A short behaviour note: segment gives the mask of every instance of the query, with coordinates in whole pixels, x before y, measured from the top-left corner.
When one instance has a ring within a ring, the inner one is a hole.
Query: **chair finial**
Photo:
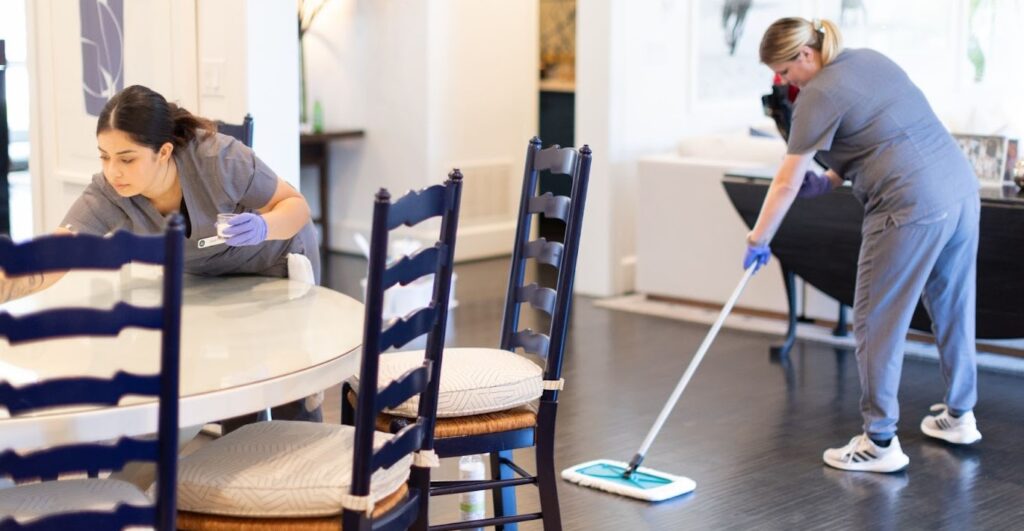
[[[184,219],[182,215],[178,212],[174,212],[167,217],[167,228],[173,231],[184,230]]]
[[[538,136],[534,136],[530,141],[531,144],[534,144],[541,148],[542,143],[542,139]]]
[[[386,203],[390,202],[391,196],[390,192],[385,188],[380,188],[376,195],[376,201],[379,203]]]
[[[454,168],[448,175],[450,181],[457,182],[463,180],[463,174],[459,168]]]
[[[591,149],[588,144],[586,144],[580,149],[580,153],[584,155],[591,155],[592,153]]]

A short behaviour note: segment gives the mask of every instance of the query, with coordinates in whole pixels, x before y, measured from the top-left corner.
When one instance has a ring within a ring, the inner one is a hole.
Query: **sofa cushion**
[[[748,162],[762,162],[766,164],[776,164],[784,157],[786,150],[786,143],[779,138],[773,138],[759,137],[741,134],[718,134],[686,137],[679,142],[678,153],[681,157]]]

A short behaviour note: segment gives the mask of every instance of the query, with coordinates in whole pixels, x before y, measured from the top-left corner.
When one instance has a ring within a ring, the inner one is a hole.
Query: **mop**
[[[605,459],[593,460],[562,470],[562,478],[579,485],[653,502],[660,501],[688,493],[695,489],[696,483],[690,478],[674,475],[640,466],[649,449],[720,329],[725,320],[757,267],[756,262],[747,269],[678,383],[637,452],[629,463]]]

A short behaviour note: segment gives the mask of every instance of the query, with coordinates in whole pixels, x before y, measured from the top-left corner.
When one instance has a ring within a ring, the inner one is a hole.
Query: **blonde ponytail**
[[[822,19],[818,21],[818,29],[820,48],[823,66],[831,63],[839,54],[842,50],[842,37],[838,26],[830,20],[826,19]]]
[[[821,55],[823,66],[832,62],[842,50],[842,38],[838,26],[832,21],[825,19],[816,19],[811,21],[798,17],[790,17],[777,20],[766,30],[760,45],[760,61],[767,65],[771,65],[793,60],[797,57],[802,47],[807,46],[819,51]]]

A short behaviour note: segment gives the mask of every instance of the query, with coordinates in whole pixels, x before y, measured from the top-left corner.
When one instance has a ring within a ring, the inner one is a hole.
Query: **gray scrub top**
[[[888,222],[897,225],[915,222],[977,192],[979,184],[971,166],[954,140],[935,115],[923,94],[898,65],[880,53],[867,49],[848,49],[843,51],[802,88],[796,100],[787,153],[799,155],[817,151],[825,163],[843,178],[851,181],[854,194],[865,207],[864,234],[883,229]]]
[[[320,279],[320,263],[316,233],[311,220],[290,240],[267,240],[257,245],[232,247],[225,244],[200,247],[199,241],[216,235],[215,221],[218,212],[253,212],[267,204],[276,190],[279,177],[248,148],[231,136],[218,133],[211,135],[198,134],[196,139],[183,148],[174,150],[187,218],[184,265],[186,273],[212,276],[230,274],[254,274],[287,278],[287,254],[294,253],[305,255],[312,264],[316,281]],[[61,225],[76,232],[102,235],[115,230],[125,230],[138,234],[158,234],[163,231],[164,218],[147,198],[139,195],[128,198],[121,197],[107,181],[102,173],[98,173],[69,210]]]

